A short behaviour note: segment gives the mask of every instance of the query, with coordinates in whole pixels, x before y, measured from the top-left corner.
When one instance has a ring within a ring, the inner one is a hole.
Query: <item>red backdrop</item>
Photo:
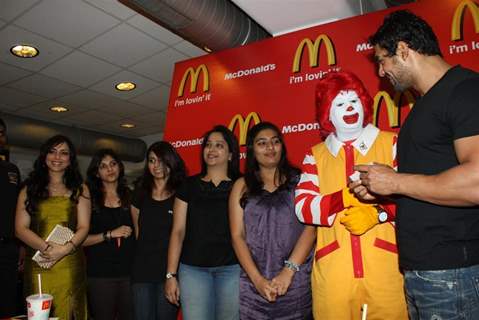
[[[231,49],[176,63],[174,72],[169,101],[164,139],[172,143],[183,157],[191,173],[197,173],[200,167],[199,153],[202,135],[216,124],[223,124],[232,128],[243,145],[247,129],[259,121],[269,121],[275,123],[283,132],[288,148],[289,157],[294,164],[299,164],[307,148],[319,141],[319,132],[314,113],[314,88],[316,80],[331,70],[351,70],[359,76],[375,99],[376,123],[382,129],[397,131],[415,98],[409,91],[401,95],[394,90],[387,81],[377,77],[377,69],[372,59],[373,49],[367,45],[367,39],[381,24],[385,15],[399,8],[394,8],[302,30],[237,48]],[[429,22],[438,36],[444,58],[451,64],[458,64],[479,71],[479,5],[477,0],[450,0],[446,1],[425,0],[400,7],[409,9]],[[244,145],[241,149],[244,157]]]

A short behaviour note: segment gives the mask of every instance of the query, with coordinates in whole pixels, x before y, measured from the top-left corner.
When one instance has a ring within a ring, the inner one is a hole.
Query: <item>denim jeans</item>
[[[479,265],[470,267],[457,269],[429,271],[404,271],[406,295],[410,320],[475,320],[479,319]]]
[[[233,265],[216,267],[197,267],[189,265],[180,264],[179,271],[180,296],[182,312],[184,320],[239,320],[239,280],[240,268],[238,264]]]
[[[177,316],[178,308],[166,299],[164,289],[164,282],[140,282],[132,284],[133,300],[134,316],[136,320],[176,320]]]

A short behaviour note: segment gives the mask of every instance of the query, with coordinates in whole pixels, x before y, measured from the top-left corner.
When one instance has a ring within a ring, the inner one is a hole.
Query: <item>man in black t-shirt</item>
[[[404,270],[406,295],[410,319],[479,319],[479,115],[477,93],[479,89],[479,73],[457,66],[452,67],[443,60],[435,34],[426,22],[408,11],[397,11],[390,14],[369,41],[374,47],[380,76],[388,78],[397,91],[414,88],[420,96],[401,129],[398,140],[398,173],[386,165],[362,165],[354,168],[361,172],[360,181],[349,184],[357,196],[363,199],[374,199],[376,195],[397,197],[398,210],[396,220],[400,267]]]
[[[13,164],[8,161],[8,151],[6,147],[7,141],[6,126],[2,119],[0,119],[0,318],[4,318],[14,316],[16,311],[18,254],[18,248],[15,237],[14,224],[15,211],[20,179],[18,168]]]

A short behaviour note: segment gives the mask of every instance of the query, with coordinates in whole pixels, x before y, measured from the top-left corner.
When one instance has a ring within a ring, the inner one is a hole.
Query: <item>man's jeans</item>
[[[405,271],[404,275],[405,279],[406,299],[407,299],[409,315],[411,320],[479,320],[479,264],[471,267],[457,269],[428,271]]]

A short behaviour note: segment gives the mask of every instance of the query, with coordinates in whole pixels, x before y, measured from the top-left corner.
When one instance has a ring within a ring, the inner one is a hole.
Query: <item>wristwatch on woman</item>
[[[168,272],[167,272],[165,277],[166,277],[167,280],[173,278],[174,278],[178,275],[176,273]]]

